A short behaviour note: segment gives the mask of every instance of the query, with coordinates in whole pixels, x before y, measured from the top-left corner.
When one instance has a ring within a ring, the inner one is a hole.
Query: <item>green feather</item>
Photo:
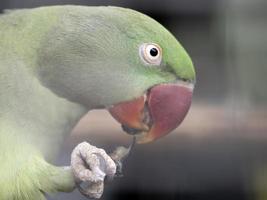
[[[129,9],[109,7],[57,6],[32,9],[16,10],[0,15],[0,139],[0,199],[9,200],[35,200],[44,199],[44,193],[60,191],[71,191],[74,186],[74,182],[71,171],[49,164],[56,157],[63,140],[82,116],[90,109],[107,107],[113,104],[139,97],[149,88],[156,84],[172,82],[178,79],[195,80],[195,74],[193,65],[189,56],[179,43],[162,25],[145,15]],[[139,45],[147,42],[157,43],[163,50],[163,59],[161,66],[146,66],[139,57]]]

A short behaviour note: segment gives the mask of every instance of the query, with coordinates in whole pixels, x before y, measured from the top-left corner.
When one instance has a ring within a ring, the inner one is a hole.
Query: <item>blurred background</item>
[[[193,104],[184,122],[176,131],[164,138],[151,144],[137,146],[124,165],[124,177],[116,179],[111,183],[107,185],[102,199],[106,200],[137,199],[167,199],[187,200],[191,199],[234,200],[252,199],[267,200],[267,63],[267,1],[263,0],[163,0],[119,0],[115,1],[99,0],[0,0],[0,9],[28,8],[46,5],[63,4],[96,5],[113,5],[131,8],[143,12],[159,21],[173,33],[188,51],[192,58],[197,72],[197,84],[195,90]],[[122,132],[119,124],[112,119],[106,111],[93,111],[84,117],[67,140],[57,161],[57,165],[68,165],[70,161],[70,154],[73,148],[80,142],[86,140],[91,143],[110,151],[118,145],[127,145],[131,142],[131,138]],[[76,191],[70,194],[57,194],[48,198],[52,200],[84,200],[85,198]]]

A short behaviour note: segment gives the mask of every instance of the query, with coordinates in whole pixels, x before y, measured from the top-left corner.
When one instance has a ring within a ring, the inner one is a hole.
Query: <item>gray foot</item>
[[[102,196],[104,188],[104,183],[105,177],[112,179],[116,171],[116,165],[107,153],[102,149],[96,147],[86,142],[82,142],[74,148],[71,157],[71,165],[74,176],[76,180],[77,186],[81,193],[86,196],[90,198],[99,198]]]

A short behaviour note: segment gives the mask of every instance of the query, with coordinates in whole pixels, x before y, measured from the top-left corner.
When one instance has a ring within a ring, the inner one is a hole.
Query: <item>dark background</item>
[[[254,199],[263,200],[267,199],[267,103],[267,68],[266,64],[267,48],[267,11],[267,1],[261,0],[169,0],[165,1],[123,0],[114,1],[100,0],[91,1],[81,0],[0,0],[0,9],[27,8],[48,5],[62,4],[95,5],[113,5],[131,8],[143,12],[159,21],[173,33],[188,51],[192,58],[197,72],[197,81],[192,108],[184,122],[174,133],[154,143],[146,145],[139,145],[125,163],[124,177],[106,185],[105,192],[102,199],[116,200],[125,199],[169,199],[186,200],[193,199],[232,200]],[[83,118],[66,142],[56,164],[63,165],[69,165],[71,151],[79,142],[86,140],[109,151],[117,145],[126,145],[130,143],[130,138],[121,131],[119,125],[104,111],[93,111]],[[76,191],[70,194],[57,194],[48,199],[55,200],[85,199]]]

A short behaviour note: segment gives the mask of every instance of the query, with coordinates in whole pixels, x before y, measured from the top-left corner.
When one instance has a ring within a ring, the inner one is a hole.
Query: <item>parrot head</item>
[[[195,78],[195,73],[193,65],[189,56],[172,34],[155,21],[145,16],[137,18],[138,22],[132,22],[126,27],[129,45],[128,47],[130,55],[136,55],[131,57],[133,65],[132,68],[136,70],[136,77],[140,74],[145,74],[149,84],[144,84],[146,88],[142,88],[141,92],[141,96],[137,96],[133,99],[125,102],[121,102],[114,105],[110,106],[108,110],[115,119],[122,124],[123,129],[130,134],[134,134],[137,138],[137,143],[145,143],[153,141],[169,133],[177,127],[182,122],[190,108]]]
[[[148,16],[129,9],[114,7],[98,7],[91,10],[77,11],[73,8],[68,18],[64,15],[64,19],[52,32],[53,37],[46,38],[39,58],[40,68],[39,73],[46,85],[59,95],[70,100],[91,108],[106,108],[117,121],[122,124],[124,131],[137,135],[137,142],[142,143],[150,142],[167,134],[173,130],[183,121],[190,107],[195,79],[195,72],[191,59],[184,49],[171,33],[160,24]],[[53,74],[47,72],[49,68],[53,68]]]

